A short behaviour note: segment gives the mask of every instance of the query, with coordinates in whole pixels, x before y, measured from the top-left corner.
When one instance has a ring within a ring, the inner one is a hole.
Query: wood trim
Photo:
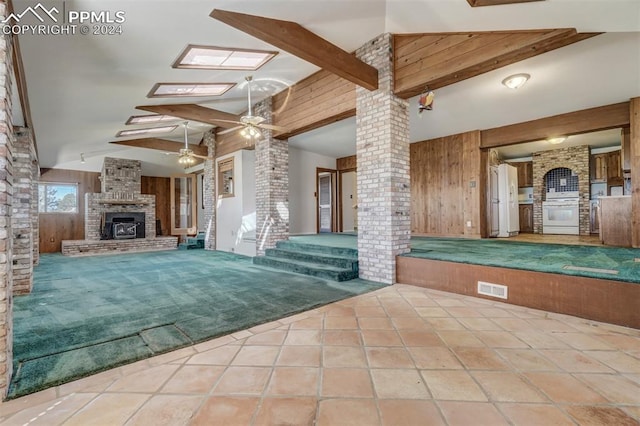
[[[361,61],[354,56],[294,22],[280,20],[216,9],[209,16],[274,46],[284,50],[302,59],[320,67],[369,90],[376,90],[378,86],[378,70],[374,67]]]
[[[171,235],[193,235],[197,233],[197,174],[176,174],[170,176],[170,227]],[[186,178],[191,179],[191,201],[190,199],[191,208],[192,226],[188,228],[178,228],[175,226],[176,222],[175,211],[176,202],[175,197],[176,193],[175,182],[175,178]]]
[[[196,104],[171,104],[169,105],[146,105],[136,106],[136,109],[142,110],[158,114],[167,115],[180,118],[187,120],[191,120],[209,124],[226,129],[239,126],[240,116],[217,110],[200,106]]]
[[[545,139],[552,136],[565,135],[571,135],[620,127],[628,126],[630,122],[630,102],[620,103],[572,112],[486,130],[481,131],[481,148],[492,148]]]
[[[355,171],[357,168],[357,155],[353,155],[336,159],[336,166],[337,170],[346,172],[349,171]]]
[[[545,1],[543,0],[467,0],[471,7],[491,6],[498,5],[512,4],[523,3],[538,1]]]
[[[315,187],[316,201],[316,233],[320,233],[319,203],[319,175],[322,173],[331,173],[331,189],[332,195],[331,218],[331,224],[332,232],[336,232],[338,228],[337,217],[337,204],[336,200],[337,196],[337,170],[333,169],[324,168],[316,167],[316,183]]]
[[[435,33],[400,35],[394,35],[394,94],[405,99],[422,93],[427,86],[432,90],[446,86],[567,45],[598,35],[599,33],[578,33],[572,28],[540,30],[451,33]]]
[[[181,149],[185,147],[183,143],[171,141],[159,138],[140,138],[142,139],[137,139],[117,141],[108,142],[114,144],[140,148],[145,148],[177,153]],[[208,156],[208,149],[206,146],[190,144],[189,148],[196,154],[204,156]]]
[[[490,298],[477,294],[477,281],[484,281],[508,286],[508,298],[507,303],[631,327],[640,329],[640,312],[637,308],[637,302],[640,298],[640,284],[583,277],[504,268],[398,256],[396,282],[497,301],[502,299]]]
[[[632,246],[636,248],[640,248],[640,96],[630,100],[630,135],[631,185],[632,207],[631,229],[632,235]]]

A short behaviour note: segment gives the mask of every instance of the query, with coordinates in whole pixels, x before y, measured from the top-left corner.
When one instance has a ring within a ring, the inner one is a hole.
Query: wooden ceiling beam
[[[377,69],[363,62],[354,56],[294,22],[274,19],[222,10],[214,9],[209,16],[248,34],[335,74],[369,90],[376,90],[378,86],[378,73]]]
[[[566,136],[627,126],[630,126],[630,102],[619,103],[552,116],[530,121],[481,131],[481,148],[494,148],[521,143],[541,140],[554,136]]]
[[[394,58],[395,69],[394,84],[396,95],[403,98],[410,98],[423,92],[427,86],[432,90],[446,86],[564,46],[598,35],[600,33],[577,33],[575,29],[566,29],[504,32],[453,33],[448,34],[398,35],[394,36],[395,51]]]
[[[168,152],[173,152],[177,153],[180,149],[184,148],[184,143],[176,142],[159,138],[143,138],[139,139],[116,141],[109,142],[112,144],[122,145],[131,147],[153,149]],[[208,148],[205,146],[189,144],[189,148],[196,154],[204,156],[208,156]]]
[[[230,128],[235,127],[239,124],[230,123],[222,120],[234,121],[239,122],[240,116],[217,110],[200,106],[196,104],[172,104],[170,105],[157,105],[135,106],[138,109],[158,114],[167,115],[187,120],[200,122],[224,128]]]
[[[489,6],[498,5],[513,4],[530,2],[539,1],[545,1],[543,0],[467,0],[471,7]]]

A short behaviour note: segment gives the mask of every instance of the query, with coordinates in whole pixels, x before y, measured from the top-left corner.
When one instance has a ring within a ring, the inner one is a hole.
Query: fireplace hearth
[[[104,215],[101,240],[124,239],[145,238],[145,212],[132,212],[112,213],[106,212]]]

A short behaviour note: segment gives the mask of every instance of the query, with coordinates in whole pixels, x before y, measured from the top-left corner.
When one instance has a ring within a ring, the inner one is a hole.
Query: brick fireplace
[[[117,251],[143,251],[177,248],[177,237],[156,237],[156,206],[155,195],[141,194],[141,162],[137,160],[120,159],[105,157],[101,177],[101,193],[85,193],[85,240],[62,241],[62,253],[70,256],[107,253]]]
[[[90,240],[97,240],[104,239],[104,229],[107,222],[106,213],[115,213],[130,217],[134,213],[144,213],[144,238],[155,238],[155,214],[156,208],[154,195],[141,194],[141,162],[137,160],[118,159],[106,157],[104,161],[101,177],[101,193],[85,193],[85,239]]]

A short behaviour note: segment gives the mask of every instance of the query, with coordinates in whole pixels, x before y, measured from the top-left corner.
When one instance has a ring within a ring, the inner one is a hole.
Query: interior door
[[[325,232],[332,232],[332,205],[333,201],[332,190],[332,182],[331,173],[325,172],[318,175],[318,216],[319,228],[318,232],[322,233]]]
[[[341,199],[341,207],[342,221],[341,232],[352,232],[357,230],[357,195],[356,170],[340,173],[341,191],[340,190]]]
[[[490,204],[489,215],[489,234],[492,238],[499,234],[499,200],[498,177],[498,167],[494,166],[491,166],[489,172],[489,193]]]
[[[197,202],[196,175],[194,174],[171,175],[170,187],[171,217],[171,235],[193,235],[197,233],[197,213],[196,206]]]

